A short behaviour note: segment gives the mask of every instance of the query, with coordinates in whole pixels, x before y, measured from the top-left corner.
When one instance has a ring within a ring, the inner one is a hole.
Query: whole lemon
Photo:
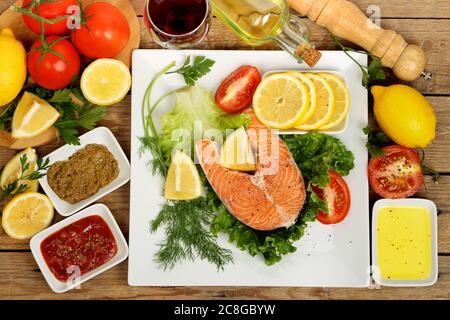
[[[27,72],[26,65],[26,52],[21,42],[15,39],[13,32],[10,28],[5,28],[0,31],[0,106],[3,106],[11,102],[19,94],[26,79]]]
[[[406,85],[393,85],[388,87],[376,86],[371,87],[371,91],[374,97],[374,107],[375,117],[381,129],[395,142],[400,145],[410,148],[425,148],[434,140],[436,128],[436,117],[433,108],[426,98],[418,91]]]

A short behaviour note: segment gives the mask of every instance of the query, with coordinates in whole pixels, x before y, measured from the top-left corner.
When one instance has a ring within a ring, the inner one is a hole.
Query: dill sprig
[[[216,265],[218,270],[223,270],[225,265],[232,262],[232,254],[230,250],[222,248],[217,244],[216,237],[212,235],[209,229],[212,220],[215,215],[215,211],[210,206],[206,197],[202,197],[191,201],[168,201],[163,205],[162,209],[156,219],[151,222],[151,231],[154,232],[161,226],[165,226],[165,240],[159,244],[160,248],[155,257],[156,262],[165,270],[171,269],[178,263],[182,261],[193,261],[197,257]]]
[[[45,176],[46,172],[49,167],[49,158],[41,159],[43,158],[38,158],[36,162],[37,167],[32,173],[26,174],[25,172],[29,170],[31,162],[29,162],[26,153],[20,157],[21,173],[19,177],[13,181],[2,187],[4,196],[12,196],[17,195],[26,191],[30,188],[30,186],[21,182],[37,180]]]

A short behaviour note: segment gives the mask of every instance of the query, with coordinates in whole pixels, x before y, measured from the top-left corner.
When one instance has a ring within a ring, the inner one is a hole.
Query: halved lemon
[[[165,198],[169,200],[191,200],[200,197],[202,193],[201,180],[197,168],[191,158],[182,151],[177,150],[174,154],[168,172],[165,185]]]
[[[325,79],[329,84],[332,88],[334,93],[336,102],[335,105],[335,110],[331,118],[329,123],[319,128],[321,130],[326,130],[331,129],[335,127],[345,120],[350,108],[350,94],[348,89],[345,83],[342,79],[335,75],[327,73],[318,73],[318,75]]]
[[[255,171],[256,167],[254,157],[250,143],[248,139],[248,135],[243,127],[241,127],[228,136],[221,150],[221,164],[228,169],[247,172],[251,171]]]
[[[305,75],[312,80],[317,91],[317,102],[316,109],[311,118],[303,124],[296,126],[297,129],[306,131],[315,130],[329,123],[329,122],[333,115],[335,108],[335,100],[334,93],[331,87],[325,79],[315,74],[310,73]]]
[[[14,112],[12,122],[12,130],[11,134],[13,138],[28,138],[36,136],[42,133],[51,127],[58,119],[60,115],[59,112],[46,101],[33,94],[25,91]]]
[[[5,166],[2,172],[0,180],[0,185],[3,189],[10,183],[14,182],[23,175],[24,176],[31,174],[36,168],[37,155],[35,149],[31,148],[27,148],[27,149],[19,153],[12,158],[8,162]],[[27,185],[28,187],[27,191],[32,191],[36,192],[38,189],[38,180],[21,180],[18,185],[14,191],[16,191],[20,184]],[[26,162],[30,164],[28,168],[22,175],[21,157],[26,156]]]
[[[294,76],[287,73],[277,73],[264,78],[258,87],[254,95],[253,102],[253,106],[255,114],[259,121],[268,127],[278,129],[287,129],[291,128],[303,118],[309,108],[309,94],[305,85]]]
[[[51,223],[53,219],[54,213],[53,205],[47,196],[36,192],[26,192],[14,197],[4,208],[2,218],[2,226],[6,233],[12,238],[22,240],[29,239],[37,233],[48,227]]]
[[[82,75],[80,83],[81,89],[86,99],[93,104],[103,106],[109,106],[122,101],[130,89],[131,85],[131,75],[127,66],[122,61],[114,59],[104,58],[93,61],[85,70]]]
[[[300,125],[306,122],[313,116],[317,106],[317,91],[315,86],[312,80],[303,74],[303,73],[295,71],[292,71],[288,73],[290,73],[304,83],[306,87],[309,94],[310,102],[309,108],[305,114],[299,121],[296,125]]]

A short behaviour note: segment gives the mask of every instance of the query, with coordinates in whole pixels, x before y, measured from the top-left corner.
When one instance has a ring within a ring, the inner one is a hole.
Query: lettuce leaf
[[[281,229],[268,232],[257,231],[241,223],[229,213],[223,204],[217,204],[217,214],[211,224],[211,232],[216,235],[222,232],[228,235],[229,242],[233,243],[241,250],[246,251],[252,256],[262,255],[267,266],[272,265],[282,260],[283,255],[295,252],[297,248],[293,244],[303,236],[308,223],[315,221],[319,209],[326,210],[326,203],[319,198],[311,188],[311,184],[315,184],[321,187],[325,187],[329,183],[328,170],[333,169],[346,177],[354,166],[354,156],[339,139],[320,133],[313,132],[303,135],[281,136],[290,149],[296,162],[301,169],[307,188],[306,201],[296,224],[287,229]]]
[[[244,113],[234,115],[226,112],[221,109],[216,105],[210,92],[199,86],[193,86],[176,93],[176,102],[172,110],[162,116],[160,120],[162,128],[159,141],[166,159],[170,159],[174,148],[180,149],[190,155],[193,155],[193,142],[204,137],[205,132],[209,136],[215,136],[220,135],[223,139],[227,129],[235,129],[241,126],[247,126],[250,122],[250,116]]]

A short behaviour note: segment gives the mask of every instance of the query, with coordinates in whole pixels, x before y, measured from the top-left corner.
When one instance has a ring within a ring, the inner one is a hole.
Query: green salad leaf
[[[281,261],[283,256],[296,251],[295,242],[301,239],[309,222],[314,222],[319,209],[326,212],[327,208],[326,202],[320,199],[311,188],[311,183],[324,188],[329,183],[328,170],[333,169],[345,177],[354,168],[354,156],[339,139],[320,133],[313,132],[303,135],[287,135],[282,137],[290,149],[296,162],[302,171],[307,188],[305,204],[296,224],[287,229],[280,229],[269,232],[257,231],[245,225],[232,216],[219,199],[217,214],[211,224],[211,232],[216,235],[222,232],[228,235],[228,239],[240,249],[246,251],[253,256],[261,255],[269,266]]]
[[[171,152],[176,148],[183,150],[188,154],[191,154],[192,146],[195,137],[203,137],[205,132],[216,129],[218,133],[224,135],[227,129],[235,129],[241,126],[247,126],[250,122],[250,117],[245,113],[234,115],[225,112],[216,105],[210,92],[203,88],[198,86],[193,86],[176,92],[176,102],[172,110],[161,117],[160,121],[162,128],[159,138],[159,143],[166,158],[170,159]]]

